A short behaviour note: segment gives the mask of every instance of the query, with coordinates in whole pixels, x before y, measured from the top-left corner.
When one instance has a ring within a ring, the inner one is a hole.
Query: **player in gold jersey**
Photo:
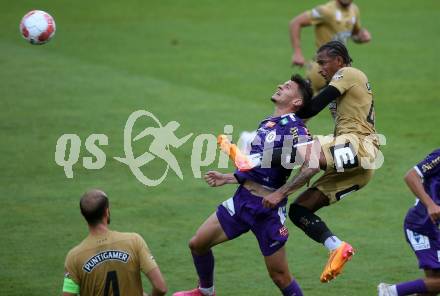
[[[340,274],[344,265],[354,253],[353,248],[347,243],[342,241],[331,232],[321,218],[314,214],[319,209],[336,202],[365,186],[372,178],[375,159],[380,153],[374,126],[374,108],[371,88],[365,73],[351,66],[352,61],[344,44],[338,41],[332,41],[318,48],[317,61],[320,66],[320,73],[329,84],[316,96],[312,99],[310,104],[295,114],[301,118],[309,118],[317,114],[329,104],[332,100],[336,100],[336,123],[334,137],[329,139],[324,137],[318,138],[320,144],[317,149],[311,143],[302,149],[307,149],[307,158],[296,176],[276,191],[264,198],[263,203],[266,207],[272,207],[286,196],[291,194],[307,183],[318,172],[320,167],[325,173],[292,203],[289,210],[289,216],[293,223],[300,228],[312,239],[325,245],[330,250],[330,257],[320,278],[322,282],[327,282]],[[310,165],[314,159],[315,166]]]
[[[301,28],[309,26],[314,26],[315,34],[315,43],[317,48],[332,40],[337,40],[346,44],[350,38],[357,43],[364,43],[371,40],[371,36],[367,29],[361,27],[360,18],[360,13],[358,7],[350,0],[333,0],[302,13],[295,17],[290,23],[290,32],[292,47],[294,50],[292,57],[292,64],[303,67],[306,63],[302,52],[300,34]],[[326,81],[318,74],[319,67],[316,62],[312,61],[307,63],[307,77],[311,82],[313,90],[315,94],[326,85]]]
[[[167,290],[166,284],[158,266],[150,252],[149,248],[141,236],[135,233],[124,233],[109,230],[110,217],[109,202],[105,193],[99,190],[91,190],[83,195],[80,201],[81,212],[88,224],[89,230],[89,236],[68,252],[65,262],[65,273],[63,289],[63,296],[79,295],[84,296],[117,296],[121,295],[140,296],[161,296],[166,294]],[[141,277],[141,271],[146,275],[152,286],[152,291],[149,295],[143,292]]]

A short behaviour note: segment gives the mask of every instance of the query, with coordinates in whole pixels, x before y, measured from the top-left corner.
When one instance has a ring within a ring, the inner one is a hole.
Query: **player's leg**
[[[241,220],[238,214],[245,203],[245,196],[242,196],[244,189],[240,186],[233,197],[225,201],[217,208],[217,212],[213,214],[203,223],[189,242],[189,246],[191,250],[194,264],[196,268],[199,278],[199,287],[193,290],[175,293],[174,296],[190,296],[215,295],[213,275],[214,271],[214,257],[211,248],[216,245],[235,238],[248,231],[249,231],[249,226]]]
[[[405,296],[409,295],[426,296],[433,296],[437,295],[440,291],[440,278],[428,277],[428,273],[425,272],[428,278],[404,282],[397,284],[392,284],[380,283],[377,288],[378,290],[378,296]]]
[[[214,257],[211,248],[216,245],[228,240],[228,238],[222,228],[219,221],[216,213],[213,213],[199,228],[189,242],[189,247],[191,250],[193,260],[199,279],[199,287],[193,290],[174,293],[173,296],[188,296],[211,295],[215,295],[214,286]]]
[[[440,270],[436,269],[425,269],[425,279],[420,279],[412,281],[404,282],[395,285],[382,283],[378,285],[378,296],[402,296],[407,295],[428,296],[434,296],[440,293]]]
[[[191,239],[189,243],[189,247],[194,254],[201,255],[206,254],[212,247],[223,242],[229,240],[225,233],[219,221],[216,213],[213,213],[199,228],[196,233]]]
[[[378,296],[390,296],[411,295],[415,294],[420,295],[437,295],[440,291],[440,264],[438,259],[438,255],[440,251],[440,233],[435,224],[424,225],[423,230],[424,233],[430,233],[430,236],[418,233],[408,226],[408,215],[405,219],[404,228],[404,233],[407,242],[408,242],[415,254],[419,263],[419,267],[425,271],[426,278],[395,284],[389,284],[381,283],[378,287]]]
[[[293,296],[291,295],[299,296],[303,295],[300,287],[289,271],[286,253],[284,246],[270,256],[265,256],[265,261],[268,272],[271,278],[281,291],[284,296]]]
[[[405,219],[404,233],[407,241],[413,250],[418,260],[420,268],[424,269],[426,278],[391,285],[382,283],[378,285],[379,296],[392,296],[411,295],[415,294],[420,295],[437,295],[440,291],[440,264],[438,260],[438,253],[440,250],[440,235],[436,226],[432,224],[424,229],[427,233],[431,233],[431,236],[427,236],[419,233],[407,227],[407,220]]]
[[[316,188],[310,188],[301,194],[290,207],[289,212],[289,216],[293,223],[302,230],[311,238],[317,242],[321,243],[329,249],[330,253],[329,259],[320,278],[322,282],[328,282],[336,276],[341,273],[342,269],[345,264],[352,256],[354,252],[352,247],[347,243],[341,241],[338,237],[334,235],[321,218],[313,213],[323,207],[329,205],[329,198]]]
[[[323,244],[331,251],[336,250],[342,243],[329,229],[319,216],[314,213],[321,208],[329,205],[339,200],[341,195],[351,187],[355,187],[353,183],[358,180],[352,180],[352,175],[345,172],[338,173],[334,167],[334,159],[333,154],[335,150],[336,140],[332,138],[327,139],[326,137],[318,139],[321,146],[321,156],[320,163],[325,163],[326,167],[326,172],[308,189],[299,195],[294,202],[290,205],[289,212],[289,217],[295,225],[301,229],[311,238],[317,242]]]
[[[252,225],[251,229],[258,241],[261,252],[265,259],[266,267],[271,278],[284,295],[292,296],[293,295],[301,296],[303,295],[299,286],[290,273],[288,266],[285,247],[288,237],[288,230],[285,224],[287,218],[286,211],[286,207],[287,199],[282,201],[276,209],[269,209],[261,207],[261,197],[253,197],[257,202],[257,206],[254,213],[252,221],[250,221]]]
[[[289,216],[294,224],[301,228],[310,237],[316,241],[325,245],[330,250],[330,255],[321,277],[321,282],[327,282],[341,273],[346,262],[351,259],[354,252],[353,248],[347,243],[342,241],[332,233],[324,222],[314,212],[323,207],[336,202],[344,198],[351,193],[357,191],[368,183],[372,176],[372,171],[359,167],[348,169],[343,172],[338,172],[334,170],[327,170],[325,174],[318,179],[311,187],[298,197],[296,201],[291,206],[289,210]]]
[[[425,269],[425,273],[426,279],[425,277],[424,282],[428,292],[428,293],[421,294],[423,293],[416,294],[419,296],[434,296],[440,293],[440,270],[438,269]]]
[[[329,205],[328,197],[324,195],[321,191],[316,188],[309,188],[298,196],[296,200],[290,205],[289,212],[289,217],[294,224],[305,232],[306,235],[317,242],[325,245],[331,250],[336,248],[339,246],[340,242],[333,234],[322,219],[315,214],[316,211],[325,206]],[[329,241],[326,245],[326,241],[334,236],[335,241],[332,241],[332,246]]]

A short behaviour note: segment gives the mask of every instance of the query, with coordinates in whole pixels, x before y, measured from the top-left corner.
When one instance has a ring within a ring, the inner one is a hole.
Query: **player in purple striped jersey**
[[[440,149],[439,148],[428,155],[425,159],[409,170],[405,177],[405,180],[408,186],[417,197],[416,203],[413,207],[409,209],[404,221],[404,230],[407,241],[413,250],[418,260],[420,268],[424,270],[426,278],[392,285],[381,283],[378,287],[379,296],[394,296],[411,295],[415,294],[420,295],[437,295],[440,291],[440,231],[439,229],[440,221]]]
[[[289,270],[284,246],[288,237],[288,231],[284,224],[286,220],[286,209],[287,197],[274,208],[265,208],[262,204],[263,197],[268,195],[284,184],[291,173],[291,169],[279,166],[275,167],[265,166],[264,163],[245,172],[237,170],[235,173],[225,174],[213,171],[206,173],[205,179],[209,186],[215,187],[227,184],[239,184],[234,196],[220,204],[217,209],[200,227],[189,243],[194,263],[199,279],[199,287],[190,291],[176,292],[173,296],[190,296],[215,295],[213,275],[214,271],[214,257],[211,249],[216,245],[234,239],[251,230],[254,234],[257,240],[271,278],[285,296],[303,296],[302,292]],[[271,98],[275,106],[274,114],[260,123],[256,136],[252,144],[251,154],[264,154],[265,150],[283,146],[296,147],[300,154],[305,159],[313,141],[301,119],[297,118],[294,113],[301,109],[311,96],[312,92],[308,83],[299,76],[295,75],[290,80],[278,86],[276,93]]]

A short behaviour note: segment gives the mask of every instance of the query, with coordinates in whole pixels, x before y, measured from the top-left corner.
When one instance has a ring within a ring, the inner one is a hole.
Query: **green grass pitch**
[[[234,125],[234,137],[241,131],[254,129],[261,119],[273,111],[269,99],[277,84],[286,80],[294,70],[290,66],[291,51],[288,34],[288,22],[295,15],[324,1],[301,1],[187,0],[107,1],[1,0],[0,5],[0,226],[0,290],[2,295],[61,295],[64,259],[67,251],[86,236],[87,230],[78,208],[79,197],[87,188],[100,187],[108,193],[111,201],[113,230],[139,232],[150,246],[168,283],[170,292],[195,287],[196,277],[187,243],[201,222],[212,213],[220,202],[231,196],[234,186],[210,189],[201,180],[193,177],[190,164],[191,141],[174,151],[184,174],[183,182],[172,171],[159,187],[146,187],[139,183],[127,167],[112,158],[123,155],[123,129],[128,116],[135,110],[144,109],[153,113],[164,123],[175,120],[182,124],[176,135],[211,133],[221,133],[225,124]],[[310,240],[289,221],[290,236],[287,246],[290,269],[308,296],[375,295],[376,285],[381,281],[393,282],[421,277],[415,258],[404,240],[402,229],[403,216],[415,200],[402,181],[405,172],[440,143],[439,131],[438,52],[440,46],[438,13],[440,4],[439,0],[359,0],[363,23],[374,37],[368,45],[348,45],[355,65],[368,75],[375,95],[377,130],[386,136],[387,144],[383,148],[385,163],[365,189],[320,212],[332,230],[355,246],[357,253],[342,276],[329,284],[321,284],[318,277],[327,258],[325,249]],[[281,294],[269,279],[254,236],[250,233],[238,239],[215,248],[216,262],[216,287],[219,295],[261,296]],[[30,9],[41,9],[53,14],[57,25],[56,37],[44,46],[31,46],[20,37],[18,26],[21,17]],[[54,162],[56,140],[64,133],[77,133],[82,141],[80,160],[73,168],[74,179],[67,179],[62,168]],[[99,170],[85,170],[82,165],[82,157],[90,156],[84,147],[84,140],[92,133],[107,134],[110,143],[102,148],[107,156],[106,166]],[[332,126],[328,113],[324,112],[308,124],[313,134],[331,134]],[[309,59],[315,51],[311,28],[302,33],[304,52]],[[153,161],[144,172],[159,175],[164,165]],[[215,168],[214,164],[202,170]]]

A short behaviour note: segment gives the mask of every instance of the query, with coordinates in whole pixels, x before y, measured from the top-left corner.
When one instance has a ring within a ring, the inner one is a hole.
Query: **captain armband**
[[[68,277],[64,277],[63,290],[63,292],[74,294],[78,294],[80,293],[80,289],[79,285],[74,282],[73,280]]]

